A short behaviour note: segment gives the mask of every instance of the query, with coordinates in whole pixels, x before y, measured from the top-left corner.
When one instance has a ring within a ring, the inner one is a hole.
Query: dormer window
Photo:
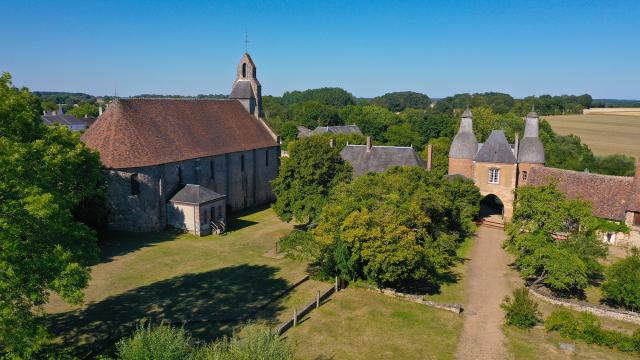
[[[500,172],[500,170],[499,169],[491,168],[493,169],[489,169],[489,176],[488,183],[493,184],[499,184]]]

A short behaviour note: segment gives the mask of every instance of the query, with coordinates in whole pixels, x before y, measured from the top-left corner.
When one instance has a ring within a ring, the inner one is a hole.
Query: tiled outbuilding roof
[[[342,158],[351,164],[354,176],[360,176],[370,172],[374,172],[381,173],[394,166],[416,166],[424,168],[426,167],[425,163],[416,153],[413,148],[409,147],[383,146],[373,146],[367,152],[367,145],[347,145],[340,153]]]
[[[551,181],[556,180],[558,185],[558,189],[570,198],[578,198],[590,201],[592,205],[593,214],[598,217],[614,220],[623,220],[627,206],[627,200],[632,189],[633,177],[612,176],[543,167],[532,167],[528,175],[528,184],[534,186],[547,184]]]
[[[121,99],[113,102],[107,109],[84,134],[81,139],[91,148],[99,151],[103,166],[110,168],[128,168],[155,165],[208,156],[268,147],[277,146],[277,142],[271,135],[265,124],[248,113],[240,102],[236,100],[155,99]]]
[[[176,193],[170,200],[172,202],[177,202],[181,203],[198,205],[213,201],[224,198],[226,195],[219,194],[205,187],[200,185],[190,184],[186,184],[183,188]]]
[[[79,119],[72,115],[65,114],[63,115],[45,115],[41,116],[45,124],[50,126],[57,124],[64,126],[79,125],[89,125],[90,123],[89,119],[93,120],[93,118]]]
[[[313,130],[309,130],[306,127],[298,126],[298,137],[302,137],[314,135],[331,134],[354,134],[363,135],[360,129],[357,125],[343,125],[341,126],[332,126],[318,127]]]

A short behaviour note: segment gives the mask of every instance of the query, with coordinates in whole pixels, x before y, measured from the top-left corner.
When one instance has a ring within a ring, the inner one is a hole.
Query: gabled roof
[[[65,126],[78,125],[89,125],[89,118],[84,120],[76,118],[75,116],[71,115],[63,114],[65,115],[45,115],[41,116],[41,117],[46,125],[52,125],[57,124]]]
[[[170,200],[170,202],[175,202],[189,204],[198,205],[217,200],[226,197],[226,195],[222,195],[215,192],[205,187],[200,185],[190,184],[186,184],[183,188],[176,193]]]
[[[360,176],[370,172],[374,172],[381,173],[394,166],[416,166],[425,168],[426,166],[424,162],[411,147],[381,146],[372,146],[368,152],[367,145],[348,145],[339,153],[343,159],[351,164],[354,176]]]
[[[547,184],[551,181],[557,181],[558,189],[570,198],[578,198],[591,201],[593,214],[598,217],[614,220],[624,220],[628,197],[632,188],[632,183],[635,178],[629,177],[613,176],[603,175],[592,173],[558,169],[539,166],[535,166],[530,169],[527,179],[528,179],[528,184],[534,186]]]
[[[507,140],[503,130],[493,130],[485,143],[480,148],[475,156],[474,160],[478,162],[501,163],[513,164],[517,162],[511,146]]]
[[[99,151],[103,166],[110,168],[129,168],[155,165],[202,157],[275,146],[276,142],[265,125],[246,111],[242,104],[236,100],[157,99],[121,99],[113,102],[107,109],[84,134],[81,139],[92,149]]]
[[[363,135],[363,134],[357,125],[343,125],[341,126],[332,126],[318,127],[313,130],[312,131],[304,127],[298,127],[298,137],[302,137],[314,135],[320,135],[329,133],[334,134],[354,134]]]

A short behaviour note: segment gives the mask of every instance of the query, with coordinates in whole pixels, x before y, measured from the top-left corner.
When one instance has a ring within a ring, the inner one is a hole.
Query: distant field
[[[620,153],[636,157],[640,156],[640,110],[637,115],[627,115],[632,112],[625,112],[625,115],[607,114],[571,115],[548,116],[544,117],[551,125],[556,132],[562,135],[574,134],[580,137],[584,143],[588,145],[596,155],[606,155]]]
[[[640,108],[593,108],[591,109],[584,109],[583,112],[584,115],[604,114],[609,115],[635,115],[640,116]]]

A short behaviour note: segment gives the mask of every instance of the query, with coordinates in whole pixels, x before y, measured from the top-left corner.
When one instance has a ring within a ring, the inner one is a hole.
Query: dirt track
[[[476,240],[470,256],[466,279],[467,287],[466,291],[468,300],[463,315],[465,319],[463,331],[458,347],[456,358],[461,359],[505,359],[509,357],[505,344],[505,338],[502,331],[502,326],[504,317],[500,304],[505,296],[510,293],[510,284],[508,276],[510,259],[501,246],[505,236],[502,230],[480,226],[478,230]]]

